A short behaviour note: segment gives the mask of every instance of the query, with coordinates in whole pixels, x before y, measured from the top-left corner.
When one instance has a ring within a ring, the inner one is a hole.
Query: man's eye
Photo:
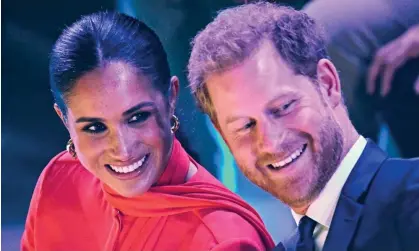
[[[255,123],[254,121],[251,121],[245,124],[245,125],[238,129],[239,133],[241,131],[245,131],[254,127]]]
[[[252,128],[255,124],[256,123],[252,121],[252,122],[247,123],[243,128],[244,129],[248,129]]]
[[[277,117],[285,115],[292,111],[292,107],[293,108],[296,101],[297,100],[292,100],[289,102],[285,103],[285,104],[280,106],[279,108],[275,108],[271,110],[271,114],[272,114]]]

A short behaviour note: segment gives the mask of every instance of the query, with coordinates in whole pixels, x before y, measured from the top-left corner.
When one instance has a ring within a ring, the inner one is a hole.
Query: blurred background
[[[48,82],[48,56],[54,42],[62,30],[83,15],[100,10],[116,10],[137,17],[153,28],[161,39],[167,51],[172,73],[180,77],[181,87],[177,113],[181,123],[179,136],[186,147],[193,142],[194,150],[188,149],[196,159],[229,188],[240,195],[259,211],[273,237],[276,241],[288,235],[294,226],[289,210],[279,202],[250,183],[237,169],[230,153],[206,117],[197,110],[188,89],[185,75],[191,40],[196,33],[211,21],[218,10],[251,1],[229,0],[94,0],[51,1],[7,0],[2,2],[2,86],[1,97],[2,115],[1,210],[2,250],[19,250],[19,243],[33,189],[40,173],[51,158],[64,149],[69,136],[53,109],[53,101]],[[411,110],[418,110],[417,97],[412,88],[419,72],[418,60],[407,60],[402,72],[397,71],[393,81],[404,83],[396,85],[388,99],[377,96],[365,95],[366,70],[377,50],[382,46],[404,34],[411,27],[419,23],[414,15],[408,16],[414,9],[419,17],[418,1],[393,1],[406,3],[395,7],[381,8],[379,0],[371,0],[368,4],[358,0],[344,1],[333,1],[342,3],[341,8],[327,0],[291,0],[287,1],[270,1],[289,5],[298,9],[304,8],[325,26],[329,41],[332,58],[336,63],[342,78],[342,83],[349,112],[360,132],[375,141],[392,156],[419,156],[417,146],[408,142],[416,142],[417,135],[411,133],[418,127],[418,117]],[[372,20],[371,9],[378,10],[377,16],[389,14],[388,21],[396,20],[393,26],[376,25],[381,19]],[[356,8],[366,4],[371,15],[364,15]],[[408,141],[403,133],[409,132]],[[348,21],[359,18],[359,22]]]

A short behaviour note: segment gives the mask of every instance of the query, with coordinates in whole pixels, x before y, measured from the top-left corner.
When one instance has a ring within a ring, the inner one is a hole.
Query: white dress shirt
[[[362,153],[367,143],[366,139],[364,137],[360,136],[344,158],[326,185],[317,198],[309,207],[306,213],[307,216],[317,222],[313,235],[314,239],[315,239],[316,251],[321,251],[325,243],[337,203],[342,189],[349,175]],[[298,225],[299,221],[304,216],[298,214],[291,210],[293,217]]]

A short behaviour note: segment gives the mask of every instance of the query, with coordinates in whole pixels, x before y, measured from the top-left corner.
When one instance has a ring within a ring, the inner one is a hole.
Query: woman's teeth
[[[304,152],[306,145],[306,144],[300,148],[296,150],[296,151],[292,153],[286,158],[278,162],[269,165],[273,168],[276,169],[277,169],[281,168],[290,163],[294,161],[299,158],[300,155]]]
[[[132,164],[128,166],[117,166],[109,165],[113,171],[117,172],[118,173],[128,173],[132,172],[136,170],[142,166],[147,156],[147,155],[140,160],[135,163]]]

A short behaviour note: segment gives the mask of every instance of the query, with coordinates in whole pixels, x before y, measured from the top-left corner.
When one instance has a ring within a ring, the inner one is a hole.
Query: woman
[[[171,77],[165,51],[155,33],[142,22],[122,14],[101,12],[84,17],[65,30],[53,48],[50,64],[51,87],[55,100],[54,108],[68,130],[71,138],[66,151],[53,158],[40,176],[33,195],[22,240],[22,250],[253,250],[267,250],[274,246],[258,214],[241,199],[229,191],[188,155],[173,135],[180,124],[174,114],[179,85],[177,77]]]

